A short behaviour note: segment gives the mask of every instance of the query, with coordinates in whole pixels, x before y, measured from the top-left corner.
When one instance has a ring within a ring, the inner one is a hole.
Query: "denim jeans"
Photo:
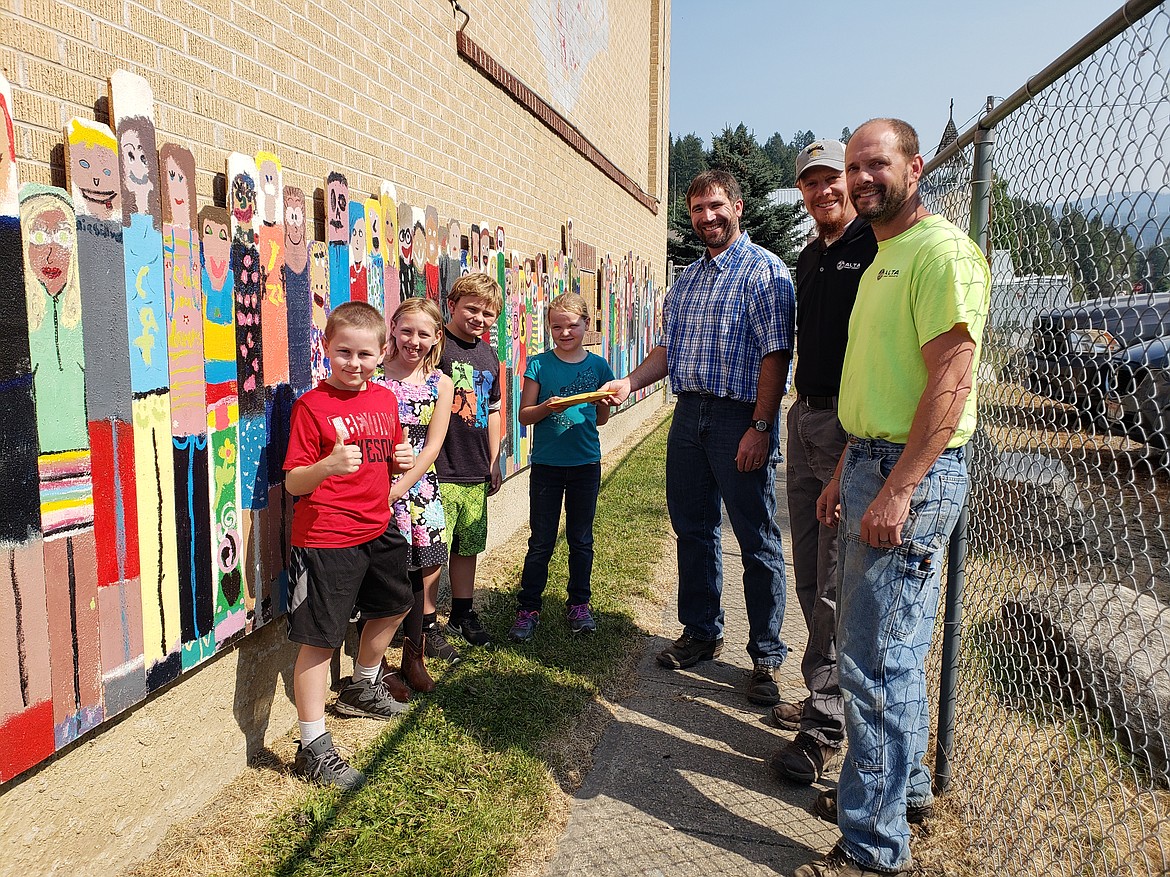
[[[943,555],[968,491],[964,448],[945,450],[914,491],[900,546],[880,550],[860,541],[860,520],[898,460],[905,446],[879,440],[851,440],[842,475],[841,561],[839,566],[837,635],[840,683],[844,698],[848,748],[838,787],[838,820],[845,852],[862,866],[892,871],[910,864],[909,831],[905,812],[908,802],[919,806],[932,801],[931,777],[924,763],[928,734],[929,708],[926,691],[925,662],[934,627]]]
[[[808,692],[800,722],[800,730],[825,744],[840,746],[845,736],[842,698],[838,680],[835,632],[836,623],[838,532],[820,523],[816,515],[816,500],[833,475],[847,439],[834,409],[815,409],[798,400],[790,409],[787,423],[786,486],[792,542],[792,561],[796,582],[795,589],[808,632],[808,639],[800,667]]]
[[[755,663],[770,667],[780,666],[788,652],[780,636],[786,597],[785,568],[779,527],[774,518],[776,467],[781,461],[777,428],[771,430],[768,460],[759,470],[738,472],[735,460],[739,443],[750,427],[754,404],[693,393],[682,393],[678,397],[667,445],[666,486],[669,515],[676,535],[679,579],[678,617],[686,633],[698,639],[713,640],[723,636],[724,616],[722,606],[721,503],[725,506],[742,554],[744,592],[749,626],[747,651]]]
[[[591,576],[594,556],[592,531],[600,485],[601,466],[600,462],[568,467],[533,464],[530,469],[529,480],[531,534],[522,573],[518,603],[520,609],[540,611],[542,604],[542,596],[547,584],[549,564],[556,542],[563,500],[566,522],[565,531],[569,549],[568,605],[587,603],[591,600]]]

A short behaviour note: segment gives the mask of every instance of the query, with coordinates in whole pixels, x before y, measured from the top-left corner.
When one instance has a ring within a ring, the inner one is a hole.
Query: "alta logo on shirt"
[[[838,262],[837,267],[836,265],[838,271],[847,270],[859,270],[863,267],[860,262],[848,262],[843,260]]]
[[[880,269],[876,278],[879,280],[886,278],[893,278],[898,277],[900,273],[899,269]]]

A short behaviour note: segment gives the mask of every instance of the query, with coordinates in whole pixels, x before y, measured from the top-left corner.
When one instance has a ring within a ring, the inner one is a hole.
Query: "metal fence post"
[[[952,780],[951,756],[953,752],[961,638],[962,606],[967,547],[968,509],[965,502],[949,544],[941,655],[941,664],[934,778],[935,791],[940,794],[947,792]],[[976,131],[972,173],[969,235],[988,256],[990,233],[989,228],[993,165],[994,129],[981,127]],[[993,98],[988,96],[984,117],[993,109]]]

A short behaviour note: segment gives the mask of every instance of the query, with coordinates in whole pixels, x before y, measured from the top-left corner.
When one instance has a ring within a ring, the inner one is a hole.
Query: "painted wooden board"
[[[384,290],[384,269],[385,261],[384,254],[385,232],[382,207],[379,199],[370,197],[364,203],[366,225],[365,246],[365,260],[367,279],[367,301],[381,312],[386,313]]]
[[[176,678],[181,669],[179,600],[170,401],[169,368],[162,263],[162,233],[153,94],[145,78],[118,69],[109,79],[109,99],[121,164],[121,190],[126,300],[130,346],[140,563],[142,583],[144,655],[148,690],[154,690]]]
[[[246,621],[241,562],[242,545],[239,464],[239,410],[237,374],[234,293],[234,277],[231,268],[230,218],[226,209],[206,206],[198,214],[201,248],[201,270],[204,301],[203,324],[208,442],[208,482],[211,517],[208,530],[209,545],[213,561],[215,648],[220,651],[244,633]]]
[[[328,246],[330,289],[329,311],[350,299],[349,252],[349,192],[347,178],[339,172],[331,172],[326,178],[326,242]]]
[[[313,386],[312,371],[311,334],[314,303],[312,287],[305,193],[297,187],[285,186],[283,190],[284,216],[284,289],[287,311],[287,336],[289,367],[289,383],[297,397]]]
[[[382,179],[379,191],[379,199],[383,220],[382,231],[384,239],[382,245],[384,256],[383,282],[385,313],[388,321],[402,299],[399,272],[399,240],[397,194],[394,184]]]
[[[0,73],[0,266],[0,306],[7,317],[0,323],[0,406],[6,415],[0,419],[0,492],[6,500],[0,507],[0,782],[9,780],[49,756],[54,751],[52,686],[37,467],[38,451],[21,238],[11,89],[5,77]]]
[[[232,245],[231,250],[236,327],[237,389],[239,403],[239,467],[241,490],[241,529],[244,549],[240,567],[243,574],[249,630],[264,623],[272,617],[272,606],[267,591],[267,578],[264,567],[266,529],[261,513],[268,505],[266,390],[263,368],[263,347],[261,305],[263,289],[256,232],[256,167],[253,157],[233,152],[227,160]]]
[[[366,262],[366,219],[364,202],[351,198],[348,203],[349,266],[350,300],[357,301],[368,301],[368,278]]]
[[[426,246],[424,272],[426,297],[438,304],[441,297],[439,266],[440,245],[439,240],[439,219],[437,209],[431,205],[427,205],[424,212],[424,226]]]
[[[181,634],[181,664],[186,670],[214,654],[214,588],[210,541],[206,537],[206,528],[211,521],[204,342],[203,335],[204,307],[195,185],[195,159],[188,149],[172,143],[163,143],[159,153],[163,223],[163,267],[171,393],[171,432],[174,458]]]
[[[54,736],[58,749],[95,726],[103,719],[101,651],[97,610],[97,554],[93,528],[93,497],[85,397],[85,368],[81,292],[76,250],[76,219],[71,198],[65,190],[28,183],[19,190],[29,342],[39,448],[38,464],[54,711]]]
[[[427,253],[427,247],[425,223],[425,212],[423,208],[411,207],[411,254],[413,286],[411,292],[411,297],[423,298],[427,296],[427,280],[426,275]]]
[[[256,231],[263,291],[261,310],[262,333],[265,340],[263,352],[265,383],[270,386],[289,382],[290,365],[287,310],[284,283],[285,240],[283,174],[279,158],[273,152],[261,151],[254,156],[257,170],[256,187]]]
[[[265,421],[266,443],[264,455],[266,463],[268,500],[265,511],[266,523],[262,565],[268,578],[265,590],[272,598],[272,612],[283,612],[287,562],[287,541],[284,537],[284,517],[291,517],[291,502],[283,490],[284,473],[283,462],[287,446],[287,425],[291,404],[287,299],[284,284],[285,241],[283,172],[279,159],[273,152],[261,151],[256,154],[257,178],[256,194],[257,206],[255,226],[260,257],[262,291],[261,328],[264,343]]]
[[[146,696],[133,420],[130,360],[121,217],[121,190],[116,137],[107,125],[73,118],[65,127],[66,172],[77,220],[77,252],[82,308],[88,330],[84,334],[85,388],[94,500],[94,528],[97,553],[99,626],[105,718],[111,718]]]
[[[462,248],[462,225],[458,219],[452,218],[446,222],[444,245],[441,249],[439,265],[440,281],[440,302],[441,308],[445,308],[447,299],[454,284],[462,274],[461,258]]]
[[[324,336],[329,306],[329,255],[326,243],[314,241],[309,243],[310,279],[310,290],[312,302],[310,333],[310,367],[313,386],[329,376],[329,362],[326,353]]]
[[[413,208],[401,198],[397,203],[397,215],[400,297],[401,301],[414,296],[414,292],[413,225]]]

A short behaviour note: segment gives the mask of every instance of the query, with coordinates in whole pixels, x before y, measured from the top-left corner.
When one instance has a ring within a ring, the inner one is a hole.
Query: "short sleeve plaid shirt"
[[[747,402],[755,402],[761,361],[767,353],[793,350],[795,293],[787,267],[776,255],[752,243],[744,232],[731,247],[712,259],[708,254],[683,270],[665,298],[665,347],[673,392],[700,392]]]

